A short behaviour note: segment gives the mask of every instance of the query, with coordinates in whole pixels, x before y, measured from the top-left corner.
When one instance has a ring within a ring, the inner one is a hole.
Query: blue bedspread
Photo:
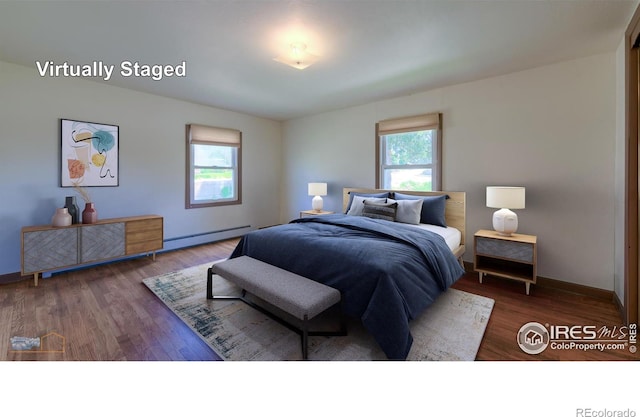
[[[288,224],[250,232],[242,238],[231,257],[246,255],[325,284],[341,291],[344,313],[359,318],[390,359],[406,359],[413,341],[408,323],[415,318],[464,273],[462,268],[440,235],[403,224],[355,216],[335,214],[297,219]]]

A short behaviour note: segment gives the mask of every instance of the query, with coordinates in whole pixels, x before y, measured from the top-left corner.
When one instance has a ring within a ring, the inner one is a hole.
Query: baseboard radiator
[[[254,229],[251,225],[243,225],[234,227],[186,235],[168,238],[164,238],[164,248],[159,252],[178,249],[191,246],[239,237]]]

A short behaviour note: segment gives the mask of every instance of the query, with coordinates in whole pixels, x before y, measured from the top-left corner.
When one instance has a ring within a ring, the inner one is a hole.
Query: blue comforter
[[[440,235],[403,224],[355,216],[336,214],[297,219],[288,224],[250,232],[242,238],[231,257],[246,255],[320,282],[339,290],[342,295],[344,313],[359,318],[390,359],[406,359],[413,341],[408,323],[415,318],[464,273],[462,268]]]

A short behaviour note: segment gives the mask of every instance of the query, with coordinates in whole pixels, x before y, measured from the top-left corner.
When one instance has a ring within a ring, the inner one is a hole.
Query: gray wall
[[[325,199],[325,209],[337,211],[341,210],[341,193],[344,186],[370,187],[374,186],[374,127],[377,120],[430,112],[443,112],[444,159],[443,189],[467,192],[467,240],[470,244],[464,259],[472,262],[473,233],[480,228],[491,228],[492,209],[485,207],[485,186],[490,185],[521,185],[527,188],[526,209],[518,211],[521,232],[539,236],[538,275],[609,290],[614,290],[614,165],[616,126],[616,53],[607,53],[473,82],[288,121],[284,125],[283,220],[296,217],[299,210],[310,208],[310,198],[306,194],[306,182],[325,181],[329,183],[329,194]]]
[[[0,275],[20,271],[20,227],[28,225],[49,224],[56,207],[64,206],[64,196],[75,194],[72,189],[59,187],[60,118],[120,125],[120,185],[116,187],[89,188],[100,218],[153,214],[164,215],[165,248],[169,249],[233,236],[246,231],[217,233],[195,238],[171,240],[190,235],[248,225],[253,228],[277,223],[280,210],[281,123],[214,108],[137,92],[87,80],[40,78],[36,69],[0,62],[0,199]],[[243,205],[188,210],[184,209],[185,181],[185,126],[188,122],[234,128],[243,131]]]

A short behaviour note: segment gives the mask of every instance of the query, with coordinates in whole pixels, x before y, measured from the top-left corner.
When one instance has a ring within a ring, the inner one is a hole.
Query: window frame
[[[232,129],[209,126],[190,124],[186,124],[186,169],[185,208],[187,209],[233,205],[237,205],[242,203],[242,132],[236,129]],[[197,167],[194,164],[194,145],[198,145],[223,147],[231,147],[236,149],[235,156],[235,162],[232,167],[222,166],[207,166],[202,168],[207,168],[232,169],[234,174],[233,178],[236,192],[234,197],[230,199],[206,200],[203,202],[195,202],[194,197],[195,185],[194,172]]]
[[[384,176],[384,168],[409,169],[431,168],[432,178],[431,191],[442,191],[442,113],[432,113],[400,118],[388,119],[376,123],[375,128],[375,185],[377,189],[385,188],[383,175]],[[423,165],[388,165],[384,164],[384,155],[386,147],[386,142],[382,137],[392,134],[414,132],[425,130],[435,130],[434,134],[432,138],[434,142],[434,151],[432,157],[432,164]]]

